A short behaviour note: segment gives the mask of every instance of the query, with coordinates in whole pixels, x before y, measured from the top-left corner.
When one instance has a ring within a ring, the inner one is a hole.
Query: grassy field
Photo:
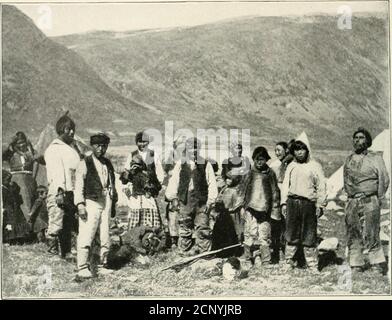
[[[326,267],[319,273],[311,273],[302,269],[298,269],[286,271],[280,263],[269,270],[259,270],[251,269],[247,278],[233,281],[225,280],[218,269],[197,268],[200,261],[177,272],[173,270],[159,271],[164,267],[169,265],[179,258],[175,252],[166,252],[151,258],[147,265],[135,264],[121,269],[109,275],[92,279],[81,283],[75,282],[75,265],[66,262],[57,257],[53,257],[46,253],[46,248],[42,243],[22,246],[3,245],[3,274],[2,293],[4,298],[31,297],[73,298],[114,297],[122,298],[171,296],[180,298],[189,297],[236,297],[284,296],[369,295],[386,295],[390,293],[390,285],[387,277],[372,271],[350,275],[345,278],[342,271],[346,266],[346,261],[341,265],[330,265]],[[335,211],[327,211],[324,218],[320,219],[319,228],[323,238],[334,236],[339,238],[340,244],[338,251],[338,256],[344,259],[345,245],[345,239],[344,216]],[[384,215],[382,220],[388,220],[390,216]]]
[[[314,296],[337,295],[385,295],[390,293],[390,284],[387,277],[371,271],[351,275],[343,272],[348,266],[344,260],[346,246],[344,216],[343,209],[336,208],[332,210],[327,210],[324,216],[319,221],[319,230],[322,238],[337,237],[341,243],[336,255],[344,261],[341,265],[331,264],[315,275],[302,269],[285,271],[282,264],[274,266],[271,270],[251,270],[247,278],[234,281],[225,280],[218,269],[207,270],[200,265],[202,260],[177,272],[170,270],[160,272],[161,269],[173,263],[179,256],[174,252],[165,252],[151,258],[147,265],[135,264],[119,270],[105,277],[99,277],[80,283],[75,282],[75,265],[47,254],[45,244],[33,244],[21,246],[3,245],[2,270],[3,274],[2,293],[4,298],[31,297],[72,298],[117,297],[121,298],[170,296],[177,297],[220,297],[301,296],[310,295]],[[322,162],[327,177],[340,166],[347,153],[342,151],[326,152],[315,151],[316,157]],[[110,157],[117,170],[122,170],[126,155],[131,149],[123,146],[110,149]],[[162,193],[158,199],[159,209],[164,212],[165,204]],[[382,221],[389,220],[389,214],[382,214]],[[118,215],[124,216],[126,209],[121,207]],[[336,204],[344,208],[343,202]]]

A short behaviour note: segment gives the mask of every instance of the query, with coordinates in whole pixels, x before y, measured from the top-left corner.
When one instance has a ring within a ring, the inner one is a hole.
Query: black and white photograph
[[[293,1],[220,1],[48,2],[26,1],[1,3],[1,127],[2,131],[1,254],[1,299],[231,299],[326,298],[359,299],[370,297],[391,299],[390,247],[391,133],[390,1]],[[149,314],[161,314],[158,305]]]

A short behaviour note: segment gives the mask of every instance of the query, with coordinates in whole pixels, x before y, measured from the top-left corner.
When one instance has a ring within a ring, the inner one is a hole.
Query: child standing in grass
[[[26,239],[30,231],[29,226],[20,207],[23,201],[20,192],[20,187],[15,183],[10,181],[12,177],[11,173],[5,170],[2,170],[2,204],[3,226],[3,243],[18,244],[23,243]]]
[[[285,242],[284,238],[285,228],[285,220],[280,211],[276,214],[271,216],[271,250],[272,248],[271,257],[271,262],[276,264],[279,263],[280,257],[280,251],[285,252]],[[294,157],[289,151],[289,146],[286,142],[282,141],[276,144],[275,149],[275,154],[277,159],[270,164],[270,168],[275,172],[277,178],[278,184],[279,189],[281,190],[286,170],[288,165],[292,162]]]
[[[252,157],[254,164],[251,169],[246,192],[245,205],[244,244],[245,257],[250,262],[258,266],[266,266],[270,264],[271,256],[270,250],[271,238],[271,227],[270,223],[271,215],[279,214],[280,194],[275,173],[269,167],[266,162],[271,158],[264,147],[260,146],[254,150]]]
[[[35,235],[38,242],[46,242],[46,233],[48,226],[48,213],[46,204],[46,200],[48,192],[47,187],[40,185],[37,189],[38,198],[35,201],[30,212],[29,217],[29,222],[32,226],[32,230]]]
[[[236,238],[236,243],[242,243],[243,239],[243,229],[244,207],[245,195],[246,179],[248,175],[242,175],[234,169],[225,174],[225,185],[220,192],[217,198],[215,207],[217,211],[228,214],[232,223],[231,223],[235,230]]]

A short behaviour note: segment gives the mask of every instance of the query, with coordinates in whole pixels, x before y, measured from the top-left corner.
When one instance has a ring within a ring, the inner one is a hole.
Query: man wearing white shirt
[[[100,241],[100,256],[101,260],[98,266],[98,274],[106,274],[112,272],[106,268],[107,260],[107,256],[110,244],[109,227],[110,217],[114,217],[115,213],[115,204],[117,201],[117,194],[115,188],[115,181],[114,170],[110,160],[104,157],[111,138],[101,133],[90,137],[90,143],[93,150],[93,154],[85,158],[79,165],[76,172],[75,195],[75,205],[77,205],[79,217],[79,228],[77,256],[78,274],[79,278],[91,278],[92,276],[89,266],[88,261],[92,244],[95,237],[99,235]]]
[[[179,247],[182,253],[186,253],[186,255],[191,255],[210,250],[211,246],[211,230],[209,226],[209,213],[211,206],[215,203],[218,193],[215,175],[211,164],[200,156],[200,141],[195,138],[190,138],[186,141],[185,152],[185,158],[176,164],[166,190],[166,198],[172,202],[172,207],[176,209],[180,206],[179,210]],[[190,250],[192,246],[192,231],[193,227],[195,231],[195,246]]]
[[[65,258],[69,258],[71,254],[71,237],[72,225],[76,209],[73,204],[73,194],[76,168],[80,161],[80,155],[74,145],[75,124],[73,120],[66,114],[59,119],[56,124],[56,131],[58,136],[49,146],[46,150],[44,156],[46,164],[48,187],[47,207],[48,209],[48,231],[49,253],[58,254],[58,245],[60,244],[61,257]]]

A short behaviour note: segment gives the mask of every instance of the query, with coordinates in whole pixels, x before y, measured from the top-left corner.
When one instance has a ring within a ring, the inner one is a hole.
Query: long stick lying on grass
[[[180,260],[173,264],[160,270],[160,272],[170,269],[174,269],[177,271],[184,267],[188,264],[201,258],[202,258],[216,254],[226,250],[238,247],[242,247],[242,244],[236,244],[234,245],[228,246],[223,248],[211,251],[204,252],[197,255],[180,259]]]

